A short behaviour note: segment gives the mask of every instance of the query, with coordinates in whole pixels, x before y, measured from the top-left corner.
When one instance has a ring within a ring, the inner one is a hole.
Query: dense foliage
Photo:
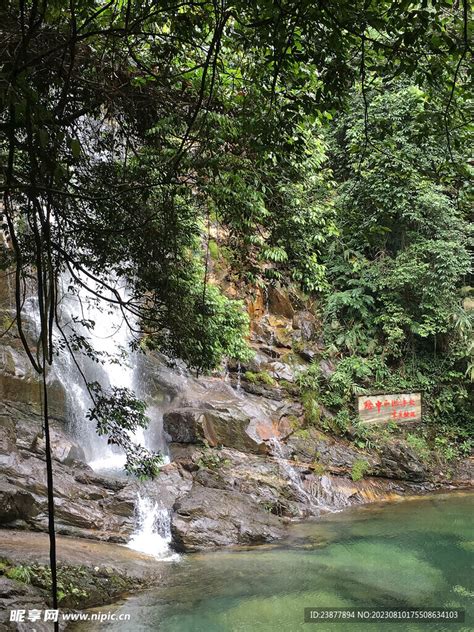
[[[284,2],[179,3],[82,1],[71,3],[11,0],[2,5],[1,136],[4,231],[10,247],[2,249],[2,266],[16,268],[17,328],[34,367],[41,373],[54,358],[54,326],[64,335],[61,349],[88,347],[77,332],[62,329],[57,307],[62,284],[120,306],[127,320],[147,344],[179,357],[200,371],[216,368],[224,355],[245,360],[247,322],[240,305],[209,283],[210,225],[223,226],[232,265],[250,283],[294,282],[308,292],[326,292],[325,315],[335,353],[364,368],[354,367],[355,381],[373,374],[373,362],[405,379],[410,366],[418,384],[440,374],[459,385],[446,414],[465,396],[460,377],[466,370],[468,320],[461,308],[459,289],[467,269],[462,193],[465,120],[460,119],[469,42],[467,3],[429,2]],[[30,275],[36,276],[41,331],[38,343],[31,345],[23,331],[23,295]],[[354,83],[359,86],[346,115],[342,114]],[[128,284],[126,297],[116,289],[116,278]],[[419,371],[423,361],[433,368]]]
[[[336,206],[339,237],[333,242],[326,258],[328,289],[323,302],[325,354],[334,364],[334,372],[325,378],[316,364],[301,381],[311,408],[318,400],[337,413],[332,426],[343,433],[356,421],[355,395],[370,392],[422,391],[425,422],[422,432],[448,454],[454,457],[457,442],[464,453],[469,453],[472,434],[472,391],[470,385],[473,363],[473,310],[467,309],[470,277],[469,237],[468,152],[464,125],[453,133],[451,154],[447,146],[437,95],[407,82],[398,81],[381,89],[375,80],[367,97],[369,118],[367,122],[360,92],[354,96],[351,113],[339,116],[332,131],[331,158],[337,187]]]

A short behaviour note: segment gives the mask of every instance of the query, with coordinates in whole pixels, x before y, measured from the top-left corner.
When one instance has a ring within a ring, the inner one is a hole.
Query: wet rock
[[[287,444],[295,460],[311,464],[316,463],[325,467],[329,470],[340,471],[349,473],[354,464],[358,460],[366,460],[371,468],[375,467],[379,464],[379,460],[373,456],[354,447],[348,442],[341,439],[337,440],[321,432],[314,428],[310,428],[298,433],[297,431],[288,439]]]
[[[171,442],[184,443],[201,443],[205,438],[205,432],[203,427],[204,423],[204,414],[202,410],[189,408],[182,408],[169,411],[163,417],[163,427],[164,431],[170,438]]]
[[[271,347],[263,346],[259,349],[267,356],[268,356],[266,361],[268,364],[269,358],[277,359],[280,358],[283,353],[287,353],[285,348],[279,349],[275,347]]]
[[[268,287],[268,310],[273,314],[289,319],[293,318],[294,313],[294,309],[290,299],[287,293],[281,289],[273,286]]]
[[[249,394],[255,395],[266,398],[276,401],[280,401],[283,399],[283,395],[280,389],[274,386],[268,386],[264,384],[251,382],[246,380],[241,380],[241,390],[242,390]]]
[[[270,342],[272,346],[291,348],[293,331],[292,324],[289,320],[283,317],[268,315],[266,319],[265,327],[267,332],[267,338]]]
[[[321,369],[321,374],[327,379],[328,379],[333,375],[335,371],[335,367],[333,363],[329,360],[323,360],[319,363],[320,371]]]
[[[124,497],[127,493],[132,494],[134,501],[138,493],[145,495],[159,504],[160,506],[170,510],[176,501],[190,491],[192,487],[193,481],[191,474],[176,463],[170,463],[162,468],[158,476],[153,480],[144,481],[139,483],[131,483],[123,492]],[[123,497],[120,494],[119,498]]]
[[[376,475],[390,478],[412,481],[420,481],[425,480],[428,476],[428,472],[425,466],[410,446],[400,440],[395,440],[382,446],[380,453],[380,465],[373,470]]]
[[[327,474],[320,476],[311,475],[307,477],[306,483],[308,488],[319,501],[323,508],[325,504],[330,508],[336,508],[340,509],[354,505],[383,501],[396,500],[406,494],[414,494],[423,491],[418,485],[406,484],[395,481],[370,477],[355,481],[349,478]]]
[[[273,362],[268,365],[268,369],[272,377],[279,380],[285,380],[289,382],[293,382],[295,378],[295,373],[291,366],[287,364],[280,362]]]
[[[39,414],[41,410],[41,390],[39,380],[23,350],[19,339],[11,338],[8,345],[3,342],[0,346],[0,402],[15,402],[25,404],[33,414]],[[60,419],[66,419],[66,409],[64,388],[56,381],[51,381],[48,387],[49,391],[49,404],[51,416]]]
[[[317,354],[316,351],[310,348],[303,348],[298,351],[299,355],[305,360],[308,362],[312,362],[314,358],[315,358]]]
[[[126,481],[112,481],[94,474],[88,466],[70,458],[75,446],[62,429],[53,422],[52,434],[53,440],[55,500],[58,532],[90,538],[107,539],[125,541],[133,529],[133,520],[119,503],[107,507],[107,500],[114,497],[116,491],[126,486]],[[0,407],[0,446],[12,448],[8,453],[0,453],[0,475],[3,481],[0,490],[0,524],[45,531],[48,527],[47,508],[47,489],[45,455],[39,432],[39,418],[31,415],[29,425],[25,417],[27,410],[21,407]]]
[[[455,464],[452,474],[452,479],[460,484],[462,484],[474,486],[474,457],[470,456],[460,460],[459,462]]]
[[[170,436],[172,441],[182,443],[201,443],[205,441],[211,446],[226,445],[243,451],[256,452],[265,451],[265,446],[262,441],[256,438],[250,427],[251,418],[233,409],[223,408],[210,410],[180,409],[174,410],[165,414],[163,420],[165,432]]]
[[[30,518],[36,516],[39,512],[38,504],[33,495],[29,492],[9,483],[2,481],[0,484],[0,524],[7,524],[19,519]]]
[[[205,549],[238,544],[258,544],[273,541],[284,536],[284,529],[279,519],[272,514],[262,509],[247,497],[241,494],[228,492],[221,489],[206,488],[196,484],[189,495],[175,504],[172,522],[172,535],[177,550],[190,552]]]
[[[96,473],[89,467],[85,465],[85,471],[75,474],[74,478],[79,483],[86,485],[95,485],[111,491],[117,492],[123,489],[128,483],[128,481],[124,479],[120,479]]]
[[[263,316],[265,312],[265,301],[262,289],[260,288],[256,288],[251,296],[247,298],[247,309],[251,323],[251,325],[255,321]]]
[[[85,461],[85,454],[83,449],[79,446],[67,435],[63,429],[53,426],[50,430],[51,453],[53,458],[54,459],[62,463],[72,463],[74,460]],[[45,437],[40,433],[35,439],[33,451],[44,456],[45,453]]]
[[[225,477],[223,474],[209,469],[203,469],[199,468],[194,476],[194,481],[198,483],[204,487],[210,488],[221,489],[230,489],[234,487],[234,482],[233,478],[230,479]]]
[[[309,341],[314,337],[315,333],[315,324],[316,320],[314,315],[310,311],[304,310],[306,311],[301,311],[294,314],[292,323],[294,329],[301,331],[301,339],[305,341]]]
[[[193,475],[194,481],[205,487],[221,489],[246,495],[253,501],[266,510],[281,516],[295,516],[301,512],[296,508],[294,494],[288,481],[281,473],[279,465],[273,457],[243,453],[233,449],[225,448],[214,450],[208,448],[188,445],[172,445],[173,458],[181,464],[186,464]],[[190,467],[191,463],[195,466]]]
[[[10,611],[21,608],[26,610],[33,609],[43,610],[49,607],[44,592],[37,588],[31,586],[8,578],[4,576],[0,576],[0,631],[19,632],[30,632],[34,628],[38,632],[50,632],[51,625],[40,621],[38,626],[36,622],[32,629],[32,625],[29,621],[15,623],[9,621]]]
[[[207,400],[188,402],[202,407],[187,407],[170,410],[163,416],[163,426],[171,441],[178,443],[201,443],[206,442],[211,446],[225,446],[245,452],[256,453],[267,453],[266,440],[273,436],[280,436],[279,424],[281,418],[290,414],[291,406],[286,402],[273,399],[264,400],[258,397],[247,396],[243,399],[236,396],[234,392],[230,393],[209,390]]]

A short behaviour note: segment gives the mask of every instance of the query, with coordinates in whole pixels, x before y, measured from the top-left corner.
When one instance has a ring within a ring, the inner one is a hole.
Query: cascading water
[[[228,359],[226,358],[224,358],[223,363],[223,368],[224,382],[229,382],[229,376]]]
[[[347,496],[339,491],[336,486],[334,486],[330,477],[322,474],[319,478],[317,486],[317,491],[318,497],[327,507],[331,507],[333,512],[340,511],[351,504]]]
[[[135,509],[136,513],[136,522],[137,526],[135,531],[127,545],[131,549],[151,555],[161,560],[172,561],[179,559],[179,555],[172,552],[170,548],[171,538],[171,523],[169,511],[161,506],[149,498],[138,493]]]
[[[310,506],[313,505],[313,500],[304,487],[300,476],[294,467],[289,462],[284,453],[283,447],[280,441],[275,436],[268,441],[272,447],[274,455],[283,471],[284,471],[299,499],[304,502],[307,502]]]
[[[315,493],[309,493],[303,483],[302,478],[286,457],[282,443],[275,436],[269,440],[274,455],[277,460],[280,467],[285,474],[294,490],[296,495],[300,501],[306,504],[312,513],[318,513],[321,511],[333,512],[338,510],[326,502],[326,497],[318,492],[324,489],[319,486],[315,489]]]
[[[64,291],[60,305],[62,327],[69,335],[72,331],[85,338],[97,356],[102,358],[104,362],[97,362],[86,354],[76,354],[74,360],[68,352],[60,353],[55,366],[55,377],[63,384],[68,402],[71,433],[79,438],[89,465],[96,471],[117,476],[124,476],[125,455],[122,451],[108,444],[106,438],[97,436],[93,423],[87,419],[87,412],[92,404],[83,375],[90,381],[97,381],[105,387],[127,388],[146,401],[147,395],[144,388],[142,376],[137,376],[138,354],[129,351],[130,343],[130,331],[119,306],[115,304],[99,307],[96,300],[82,290],[77,295]],[[136,528],[127,546],[161,559],[177,559],[176,555],[171,553],[169,545],[171,541],[170,518],[168,511],[138,492],[135,505]],[[154,427],[150,433],[153,437],[153,445],[148,445],[148,433],[141,428],[137,429],[130,438],[136,443],[150,449],[160,449],[165,454],[164,461],[169,462],[166,445],[162,431],[162,411],[154,404],[148,408],[147,413]],[[121,297],[126,299],[126,287],[118,287]],[[88,320],[92,326],[87,327]]]
[[[237,379],[236,388],[237,392],[240,392],[241,390],[241,383],[242,373],[241,364],[242,363],[238,362],[237,369]]]
[[[65,389],[69,411],[69,421],[72,434],[80,438],[88,463],[95,471],[122,471],[125,463],[125,454],[108,444],[106,438],[98,436],[93,425],[87,418],[87,413],[92,403],[81,371],[89,382],[96,381],[106,387],[128,388],[133,390],[134,384],[133,358],[127,353],[129,342],[129,331],[119,307],[114,304],[109,304],[105,307],[100,307],[95,299],[83,289],[77,294],[64,292],[60,304],[60,312],[64,331],[68,336],[73,331],[85,339],[101,362],[97,362],[86,354],[76,354],[73,360],[70,353],[63,353],[58,357],[55,368],[55,374]],[[141,429],[131,438],[137,443],[144,445],[143,429]],[[127,291],[122,287],[117,289],[124,299]]]

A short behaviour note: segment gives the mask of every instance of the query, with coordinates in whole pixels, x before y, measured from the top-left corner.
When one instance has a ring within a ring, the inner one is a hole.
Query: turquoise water
[[[473,630],[474,575],[473,570],[474,536],[473,521],[474,495],[455,494],[405,501],[400,503],[354,509],[330,516],[320,521],[292,526],[289,539],[277,547],[215,552],[184,557],[179,563],[168,566],[162,587],[130,598],[121,605],[117,613],[130,613],[131,621],[127,623],[101,624],[80,630],[99,629],[109,632],[151,632],[291,632],[299,630],[358,631]],[[443,607],[463,608],[467,610],[465,623],[365,622],[304,624],[304,607],[438,608]]]

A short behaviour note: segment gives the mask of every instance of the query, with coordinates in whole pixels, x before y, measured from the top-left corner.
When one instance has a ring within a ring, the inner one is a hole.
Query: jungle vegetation
[[[202,371],[214,369],[225,355],[242,361],[249,355],[245,340],[247,322],[241,306],[209,283],[210,225],[216,222],[226,230],[229,259],[240,278],[248,284],[291,283],[320,298],[326,347],[337,366],[329,384],[313,366],[304,379],[328,406],[338,409],[341,429],[350,417],[349,399],[371,382],[383,388],[423,388],[431,393],[431,421],[464,442],[468,420],[468,383],[472,370],[472,313],[466,309],[469,289],[469,71],[471,54],[468,0],[345,0],[335,3],[306,0],[180,0],[4,0],[0,9],[0,136],[3,245],[0,266],[13,274],[16,291],[16,326],[33,367],[43,378],[47,454],[49,442],[46,372],[58,352],[92,353],[84,338],[63,327],[57,307],[64,277],[72,293],[85,289],[99,301],[115,302],[139,328],[136,343],[144,331],[150,344]],[[146,424],[144,409],[130,391],[104,392],[99,384],[91,384],[92,415],[101,431],[129,451],[129,470],[144,474],[154,473],[155,456],[133,451],[120,428]],[[32,280],[38,294],[39,339],[31,342],[24,330],[24,296]],[[48,459],[53,596],[57,594],[54,551],[53,473]],[[126,300],[115,288],[113,278],[125,279],[129,288]],[[61,332],[61,343],[55,343],[54,330]]]

